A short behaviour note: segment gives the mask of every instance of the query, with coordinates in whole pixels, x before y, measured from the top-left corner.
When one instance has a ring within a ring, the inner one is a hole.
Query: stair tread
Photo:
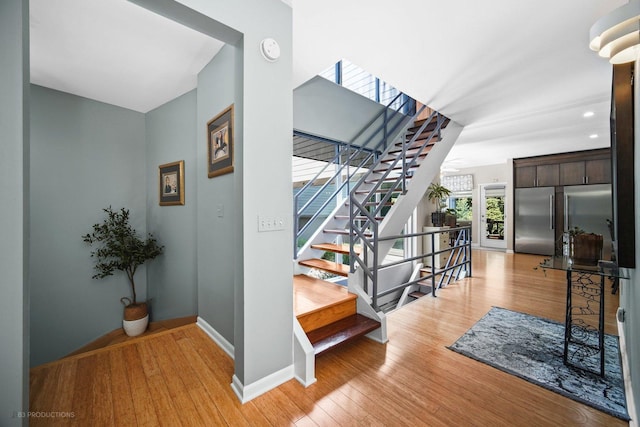
[[[374,172],[385,172],[389,169],[387,168],[382,168],[374,170]],[[414,165],[407,169],[409,169],[409,170],[418,168],[421,165],[419,164],[414,164]],[[400,166],[397,166],[392,169],[393,170],[402,170],[404,169]]]
[[[345,220],[349,220],[349,215],[335,215],[334,218],[336,219]],[[365,216],[356,216],[355,219],[358,220],[366,220],[369,219]],[[382,216],[376,216],[375,219],[379,221],[383,220],[385,218]]]
[[[350,248],[348,244],[343,244],[339,245],[332,243],[322,243],[320,244],[313,244],[311,247],[314,249],[343,254],[350,254]],[[359,248],[353,248],[357,255],[361,252]],[[347,215],[347,219],[349,218]]]
[[[348,301],[357,299],[356,295],[348,292],[348,288],[326,281],[301,274],[293,276],[294,300],[294,314],[298,317],[304,316]]]
[[[384,163],[388,163],[392,162],[396,160],[399,154],[403,151],[399,149],[389,153],[391,155],[382,159],[381,162]],[[428,155],[428,151],[425,150],[419,154],[415,153],[416,152],[412,153],[407,152],[405,158],[410,161],[409,159],[413,159],[417,157],[420,158],[426,157]]]
[[[355,314],[308,333],[307,335],[314,348],[316,356],[333,348],[362,336],[380,327],[380,323],[363,315]]]
[[[314,258],[312,259],[303,260],[298,262],[301,265],[309,267],[314,268],[320,269],[341,276],[348,277],[349,269],[349,265],[342,264],[337,262]]]
[[[322,230],[326,233],[344,235],[349,235],[350,231],[347,229],[324,229],[326,230]],[[372,237],[372,233],[370,232],[366,232],[363,234],[367,237]]]
[[[394,181],[398,180],[399,176],[395,176],[391,177],[388,177],[382,180],[385,182]],[[380,181],[381,180],[366,180],[365,183],[368,184],[376,183]],[[407,175],[405,179],[408,180],[409,180],[413,177],[411,175]]]
[[[430,295],[430,292],[427,293],[418,291],[414,291],[414,292],[409,293],[409,296],[417,299],[425,296]]]
[[[432,149],[433,145],[434,144],[428,144],[423,150],[419,150],[421,146],[421,145],[417,147],[407,149],[406,152],[407,158],[411,157],[411,158],[416,156],[414,155],[420,151],[421,151],[421,155],[426,155]],[[401,144],[397,144],[400,148],[393,149],[388,152],[389,155],[391,155],[395,156],[401,154],[402,152]]]

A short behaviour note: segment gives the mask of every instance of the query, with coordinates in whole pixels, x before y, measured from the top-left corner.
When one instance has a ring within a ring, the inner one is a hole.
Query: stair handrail
[[[298,229],[298,221],[299,217],[317,198],[341,173],[345,166],[350,166],[350,162],[359,154],[365,150],[365,146],[370,142],[377,133],[382,130],[385,123],[383,123],[369,139],[365,142],[364,146],[359,146],[359,149],[349,156],[346,162],[341,164],[341,166],[332,177],[328,179],[304,205],[301,209],[296,209],[298,197],[301,194],[302,190],[299,191],[294,199],[294,213],[295,227],[297,231],[294,242],[296,249],[294,253],[297,257],[297,238],[305,231],[336,196],[341,192],[345,185],[349,187],[351,178],[358,173],[367,162],[374,156],[376,152],[385,141],[384,137],[373,149],[366,149],[369,153],[358,165],[353,171],[349,173],[346,180],[334,190],[334,191],[325,201],[322,205],[312,216],[302,228]],[[402,119],[392,127],[391,132],[394,132],[403,121]],[[349,144],[347,151],[351,149]]]
[[[403,191],[406,191],[405,178],[405,172],[416,164],[423,151],[431,144],[434,136],[440,137],[442,126],[449,119],[434,110],[419,128],[408,142],[403,137],[401,154],[386,166],[386,170],[363,198],[364,204],[358,201],[358,190],[382,162],[382,155],[368,173],[361,177],[350,192],[349,226],[350,230],[350,272],[354,274],[357,264],[363,269],[363,288],[367,289],[370,280],[373,296],[377,295],[379,262],[378,246],[380,239],[378,232],[378,222],[376,218],[393,194],[398,192],[397,185],[403,185]],[[403,173],[391,184],[382,197],[378,197],[372,210],[366,208],[366,201],[374,198],[388,176],[400,160],[403,162]],[[411,147],[434,120],[435,117],[435,126],[428,136],[416,151],[411,161],[407,162],[406,153],[406,148]],[[354,250],[357,243],[362,243],[364,259]],[[371,237],[367,237],[364,231],[370,227]],[[369,263],[369,251],[373,257],[373,264]],[[373,308],[377,309],[377,298],[373,302]],[[386,155],[391,147],[391,144],[384,154]],[[363,218],[367,219],[356,221],[356,218]],[[414,117],[419,115],[421,111],[416,113]],[[390,240],[386,238],[382,240]]]
[[[360,228],[365,229],[371,225],[378,223],[375,219],[378,214],[389,200],[393,194],[397,192],[397,186],[404,180],[404,175],[398,177],[383,196],[379,199],[370,216],[365,214],[368,210],[364,208],[359,204],[355,204],[356,196],[358,188],[364,184],[368,178],[368,174],[364,174],[350,193],[349,225],[351,230]],[[420,155],[431,142],[435,135],[440,135],[442,125],[447,120],[446,117],[437,112],[433,112],[415,133],[408,143],[403,140],[403,147],[402,156],[398,156],[395,161],[387,166],[387,170],[364,198],[364,200],[372,198],[383,184],[386,177],[390,174],[397,162],[401,160],[406,164],[406,153],[405,146],[411,146],[424,131],[429,124],[431,124],[434,118],[436,119],[436,125],[430,134],[416,152],[417,154],[409,163],[409,168],[415,165]],[[355,261],[359,261],[359,257],[353,247],[360,241],[353,235],[350,239],[350,253],[352,262],[350,264],[350,272],[355,272]],[[366,216],[366,220],[357,225],[356,216]],[[380,158],[377,163],[370,170],[371,174],[381,162],[383,158]],[[378,238],[374,234],[373,239]],[[421,113],[417,112],[415,116]]]
[[[336,196],[340,194],[345,185],[349,188],[351,178],[361,170],[363,166],[367,163],[381,146],[385,146],[389,131],[388,126],[393,119],[399,118],[391,129],[391,133],[395,132],[402,123],[406,121],[406,117],[398,111],[408,104],[416,101],[400,92],[396,97],[363,128],[358,133],[346,146],[341,147],[336,153],[332,161],[327,163],[315,177],[304,185],[294,196],[294,242],[294,257],[297,257],[298,247],[297,240]],[[341,184],[312,216],[303,227],[299,229],[299,217],[337,177],[341,175],[345,167],[347,167],[347,179]],[[337,160],[340,165],[339,169],[309,199],[299,210],[297,206],[300,195],[313,184],[330,165],[336,163]],[[369,129],[384,114],[384,120],[365,142],[358,146],[358,149],[352,152],[344,163],[340,162],[343,154],[352,150],[353,143]],[[351,163],[362,151],[369,151],[369,153],[352,172]],[[384,129],[384,137],[372,148],[368,148],[369,143]],[[405,101],[395,111],[391,108],[398,98],[404,95]],[[389,109],[396,112],[391,117],[387,117]]]
[[[388,169],[383,176],[386,178],[396,164],[402,159],[403,165],[403,171],[406,169],[410,169],[416,164],[419,157],[425,149],[426,147],[430,145],[433,138],[440,131],[441,127],[445,120],[441,114],[436,112],[436,126],[429,136],[416,152],[417,153],[410,162],[406,163],[406,153],[403,149],[403,157],[398,156],[394,161],[389,164]],[[379,200],[377,205],[374,210],[374,218],[378,212],[379,213],[392,196],[392,194],[398,192],[397,188],[404,180],[405,176],[403,174],[396,179],[387,190],[383,197]],[[371,197],[377,189],[382,186],[382,181],[379,181],[369,193],[366,197]],[[410,146],[417,138],[420,133],[416,133],[409,143],[403,144],[403,148],[408,145]],[[428,122],[425,122],[420,129],[423,130],[425,126]]]
[[[471,243],[469,238],[471,226],[462,226],[445,230],[411,233],[384,237],[379,239],[379,241],[405,239],[426,236],[430,236],[432,243],[436,234],[457,232],[458,235],[454,246],[438,251],[433,252],[433,243],[430,253],[426,253],[424,248],[421,254],[395,261],[382,265],[378,262],[374,262],[371,267],[362,265],[362,269],[364,274],[365,285],[368,278],[371,283],[371,305],[376,310],[380,310],[379,299],[382,297],[427,280],[431,280],[432,296],[436,297],[436,290],[440,288],[441,282],[436,285],[435,278],[436,274],[445,275],[455,270],[464,268],[468,272],[468,276],[471,276],[471,251],[470,249]],[[432,266],[434,265],[433,258],[438,254],[448,251],[452,252],[456,250],[463,251],[463,259],[456,258],[453,264],[449,263],[442,269],[427,276],[420,277],[392,287],[382,292],[378,292],[377,278],[380,270],[415,261],[425,258],[425,256],[431,256],[432,260]],[[369,243],[368,247],[376,247],[375,243]],[[373,258],[378,258],[375,254]]]

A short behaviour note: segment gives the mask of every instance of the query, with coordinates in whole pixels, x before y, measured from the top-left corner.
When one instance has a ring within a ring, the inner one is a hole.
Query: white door
[[[494,184],[488,184],[480,185],[480,245],[484,247],[506,249],[506,218],[505,213],[506,191],[506,184],[502,183],[496,183]]]

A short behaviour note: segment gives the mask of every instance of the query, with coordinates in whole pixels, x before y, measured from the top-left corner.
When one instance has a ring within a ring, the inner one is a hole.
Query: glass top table
[[[575,366],[582,369],[599,371],[600,376],[605,376],[604,317],[605,280],[612,280],[612,294],[617,291],[619,278],[629,278],[625,270],[621,270],[614,261],[600,260],[592,265],[574,263],[572,258],[568,256],[552,256],[544,259],[540,264],[541,269],[563,270],[567,272],[567,291],[565,329],[563,360],[565,364]],[[595,357],[597,361],[591,361]]]
[[[568,256],[553,256],[544,259],[540,264],[540,268],[545,269],[551,269],[567,271],[572,271],[600,275],[612,278],[622,278],[627,279],[629,278],[625,271],[621,271],[620,269],[614,261],[606,260],[600,260],[594,265],[590,265],[574,263],[572,258]]]

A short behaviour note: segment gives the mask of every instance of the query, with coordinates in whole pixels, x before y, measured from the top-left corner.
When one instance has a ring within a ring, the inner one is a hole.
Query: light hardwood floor
[[[381,345],[365,338],[319,357],[316,364],[317,383],[307,388],[292,380],[244,405],[240,404],[230,388],[234,362],[193,324],[90,352],[31,369],[31,411],[73,412],[75,418],[33,418],[30,425],[127,426],[145,425],[244,426],[336,426],[418,426],[622,426],[626,423],[596,410],[446,349],[494,305],[560,321],[564,320],[565,277],[563,272],[532,270],[541,257],[474,251],[474,276],[452,284],[440,291],[437,298],[425,297],[388,316],[388,344]],[[607,332],[616,334],[614,314],[618,299],[607,292]]]

